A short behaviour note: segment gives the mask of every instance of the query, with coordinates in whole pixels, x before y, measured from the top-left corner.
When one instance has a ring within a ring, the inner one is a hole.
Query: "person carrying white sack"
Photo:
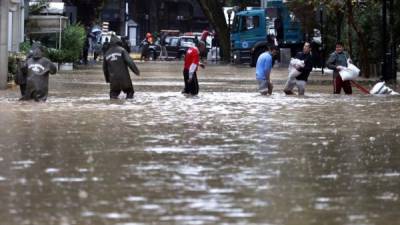
[[[344,90],[345,94],[350,95],[352,94],[352,89],[351,85],[350,80],[343,80],[339,73],[343,70],[345,70],[348,66],[351,61],[348,55],[344,50],[344,46],[342,42],[337,42],[335,52],[332,53],[329,58],[327,62],[327,68],[333,70],[333,80],[334,94],[340,94],[342,89]]]
[[[295,59],[291,59],[291,66],[289,66],[289,76],[284,89],[285,94],[290,95],[294,95],[293,90],[296,85],[298,89],[298,95],[305,95],[305,87],[309,76],[311,71],[312,71],[313,65],[311,53],[311,47],[310,43],[306,42],[303,47],[303,51],[296,54]]]

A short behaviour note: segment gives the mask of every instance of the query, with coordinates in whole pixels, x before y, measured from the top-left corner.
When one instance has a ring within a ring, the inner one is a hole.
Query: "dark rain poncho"
[[[20,99],[23,100],[47,101],[48,92],[49,74],[55,74],[57,70],[56,66],[48,59],[42,56],[42,51],[38,48],[33,51],[32,57],[28,59],[21,69],[25,73],[27,74],[26,83],[26,90],[24,96]]]
[[[129,74],[128,67],[137,75],[139,76],[140,72],[136,65],[130,57],[127,51],[119,45],[122,41],[117,37],[112,35],[110,42],[110,47],[106,52],[104,56],[103,65],[103,70],[105,77],[106,82],[110,84],[110,92],[118,93],[121,91],[127,92],[127,90],[133,90],[132,82]]]

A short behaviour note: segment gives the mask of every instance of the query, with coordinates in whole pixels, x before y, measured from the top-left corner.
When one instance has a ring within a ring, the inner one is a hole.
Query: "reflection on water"
[[[176,92],[150,92],[138,92],[133,100],[109,101],[106,94],[89,97],[64,97],[56,92],[45,104],[23,103],[4,97],[0,99],[1,126],[0,137],[0,212],[1,224],[50,224],[117,224],[121,225],[154,224],[331,224],[400,224],[400,209],[400,129],[399,122],[400,98],[390,97],[377,98],[365,96],[339,97],[326,94],[309,94],[306,98],[286,97],[278,93],[271,97],[262,97],[255,93],[235,92],[203,92],[197,97],[186,97]]]

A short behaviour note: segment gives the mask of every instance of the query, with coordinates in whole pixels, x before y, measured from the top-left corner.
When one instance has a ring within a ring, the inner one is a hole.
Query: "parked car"
[[[167,36],[165,41],[166,43],[166,47],[165,45],[168,55],[168,59],[180,59],[184,58],[185,55],[187,50],[192,44],[196,42],[196,37],[197,36],[185,35],[183,36]],[[149,46],[147,52],[147,58],[150,60],[155,60],[160,56],[161,48],[159,41],[158,39],[154,44],[150,45]],[[208,37],[206,45],[208,51],[211,47],[211,43],[212,37]],[[141,43],[144,44],[144,41]]]
[[[165,46],[168,53],[168,58],[171,59],[182,59],[186,53],[187,49],[195,42],[196,37],[192,36],[168,36],[166,39],[166,46]],[[161,50],[161,46],[157,43],[157,46],[151,54],[152,54],[157,58],[160,54]]]

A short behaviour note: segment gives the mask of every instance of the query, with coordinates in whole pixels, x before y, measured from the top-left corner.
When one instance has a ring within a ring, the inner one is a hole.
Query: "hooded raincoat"
[[[33,50],[32,55],[21,68],[22,72],[27,74],[26,83],[26,90],[24,95],[20,100],[26,100],[45,101],[47,100],[49,83],[49,74],[55,74],[57,70],[56,66],[48,59],[43,56],[42,50],[39,47]]]
[[[127,98],[132,98],[134,93],[133,87],[129,72],[128,67],[137,75],[139,76],[140,72],[126,50],[120,46],[122,41],[116,36],[112,36],[110,41],[110,45],[109,49],[105,52],[103,63],[103,70],[106,82],[110,84],[110,98],[118,98],[121,91],[125,92],[127,94]]]

